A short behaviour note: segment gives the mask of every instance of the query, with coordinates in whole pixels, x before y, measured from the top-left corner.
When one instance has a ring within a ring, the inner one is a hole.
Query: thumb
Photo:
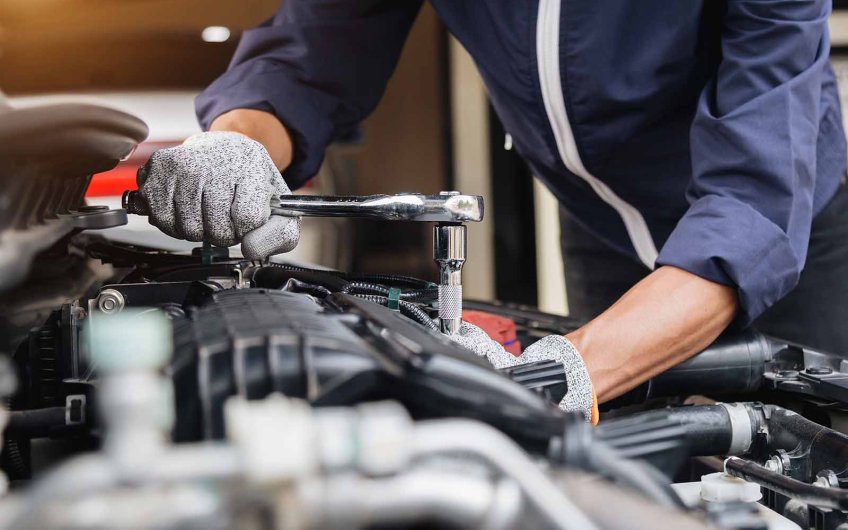
[[[265,224],[247,233],[242,239],[242,253],[246,258],[254,260],[263,259],[270,256],[291,251],[297,246],[300,234],[300,218],[277,216],[272,216]]]

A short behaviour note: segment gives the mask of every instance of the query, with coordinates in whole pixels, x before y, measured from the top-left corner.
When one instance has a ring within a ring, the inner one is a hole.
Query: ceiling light
[[[229,28],[222,26],[210,26],[203,29],[201,36],[204,42],[216,43],[225,42],[231,37],[231,32]]]

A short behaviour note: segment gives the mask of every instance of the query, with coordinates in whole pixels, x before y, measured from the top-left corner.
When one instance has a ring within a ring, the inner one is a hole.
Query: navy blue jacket
[[[831,0],[431,0],[445,24],[470,52],[481,72],[495,108],[520,153],[568,210],[604,240],[649,265],[674,265],[721,284],[737,286],[744,322],[750,322],[795,286],[805,262],[812,218],[832,197],[845,170],[846,150],[835,78],[829,64],[828,16]],[[420,0],[285,0],[273,18],[244,35],[229,70],[197,99],[198,115],[205,126],[222,113],[235,108],[255,108],[275,113],[292,133],[296,150],[294,163],[284,174],[290,185],[299,186],[316,173],[328,143],[350,132],[378,103],[420,5]]]

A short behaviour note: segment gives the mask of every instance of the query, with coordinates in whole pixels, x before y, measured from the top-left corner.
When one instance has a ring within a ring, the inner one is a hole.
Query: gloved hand
[[[549,335],[529,346],[517,357],[508,352],[498,343],[490,338],[482,329],[467,322],[463,322],[458,333],[450,336],[452,340],[481,357],[485,357],[496,369],[506,368],[529,363],[553,360],[558,361],[563,365],[566,376],[568,391],[559,404],[561,410],[573,412],[582,412],[588,421],[594,424],[598,423],[598,414],[597,401],[587,369],[580,354],[574,346],[566,337],[558,335]]]
[[[139,196],[149,210],[149,222],[170,236],[191,241],[205,241],[218,246],[230,246],[241,241],[243,255],[249,259],[259,259],[292,250],[298,243],[300,231],[300,219],[269,215],[271,194],[291,194],[289,189],[266,150],[260,143],[235,132],[205,132],[191,137],[182,145],[157,151],[138,172]]]

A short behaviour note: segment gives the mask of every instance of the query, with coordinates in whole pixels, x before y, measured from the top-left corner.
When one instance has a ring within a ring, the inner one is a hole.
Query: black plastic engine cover
[[[370,349],[348,328],[338,321],[339,315],[324,315],[321,307],[311,297],[286,292],[249,289],[225,291],[212,296],[206,305],[196,310],[190,318],[179,319],[174,322],[174,356],[171,367],[177,408],[175,439],[179,441],[203,438],[220,438],[224,435],[223,404],[228,397],[238,394],[249,399],[261,399],[274,392],[329,404],[344,404],[356,399],[365,399],[373,384],[365,379],[379,376],[380,370]]]
[[[348,405],[382,399],[398,399],[417,418],[454,416],[480,419],[523,441],[546,440],[561,429],[562,415],[542,397],[512,381],[444,337],[384,307],[346,295],[334,295],[323,305],[308,295],[273,290],[245,289],[216,292],[203,306],[174,321],[175,353],[171,368],[176,394],[177,420],[174,436],[177,441],[220,438],[224,435],[223,404],[229,396],[238,395],[257,400],[273,392],[303,398],[317,406]]]

